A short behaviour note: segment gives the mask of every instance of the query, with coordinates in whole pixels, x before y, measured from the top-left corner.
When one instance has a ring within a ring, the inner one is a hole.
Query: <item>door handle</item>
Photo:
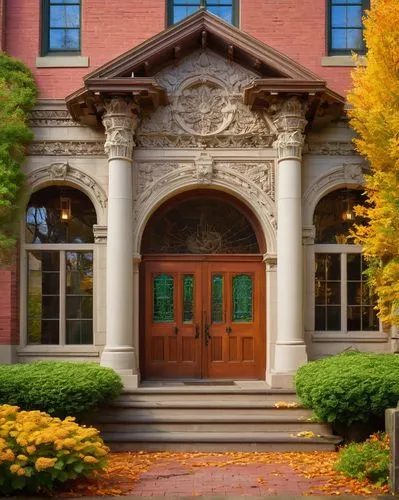
[[[195,337],[193,338],[198,339],[200,336],[200,328],[198,322],[195,327]]]
[[[231,326],[227,326],[225,330],[227,334],[231,334],[233,330],[232,330]]]
[[[209,342],[210,339],[212,338],[210,334],[210,326],[207,321],[207,316],[205,312],[205,323],[204,330],[205,336],[204,334],[205,340],[205,346],[208,346]]]

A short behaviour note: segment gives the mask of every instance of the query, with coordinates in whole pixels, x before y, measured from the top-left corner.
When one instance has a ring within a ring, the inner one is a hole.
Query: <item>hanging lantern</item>
[[[353,206],[354,206],[353,199],[353,198],[349,196],[349,193],[347,189],[346,193],[346,197],[345,204],[346,202],[346,207],[343,213],[342,214],[342,219],[345,221],[354,221],[356,217]]]
[[[61,221],[66,222],[70,220],[71,218],[71,199],[68,197],[62,197],[61,195],[60,200],[60,215]]]

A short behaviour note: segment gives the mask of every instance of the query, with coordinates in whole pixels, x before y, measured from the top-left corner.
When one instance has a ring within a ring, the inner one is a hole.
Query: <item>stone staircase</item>
[[[104,439],[113,451],[131,451],[136,450],[159,451],[317,451],[334,450],[340,438],[332,435],[330,426],[310,421],[311,411],[292,404],[296,401],[295,391],[268,388],[263,382],[236,382],[232,385],[170,384],[144,385],[134,390],[125,390],[118,399],[100,412],[90,417],[90,423],[100,429]]]

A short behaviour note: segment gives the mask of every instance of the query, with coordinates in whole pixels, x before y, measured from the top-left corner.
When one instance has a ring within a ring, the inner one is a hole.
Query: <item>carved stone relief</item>
[[[83,188],[83,191],[91,191],[101,207],[106,209],[107,203],[107,196],[105,192],[93,178],[84,172],[72,167],[67,163],[53,163],[53,164],[46,166],[32,172],[28,175],[28,184],[32,186],[38,185],[50,181],[58,180],[69,181]]]
[[[332,142],[314,142],[308,143],[307,153],[317,155],[340,156],[346,156],[357,155],[353,142],[330,141]]]
[[[274,162],[270,161],[268,162],[217,162],[216,168],[220,170],[225,170],[227,169],[235,171],[251,181],[261,189],[270,199],[275,200],[275,167]]]
[[[50,156],[105,156],[104,145],[104,141],[35,141],[30,144],[28,148],[29,155]]]
[[[56,109],[36,109],[31,112],[29,122],[29,126],[32,127],[81,127],[81,125],[73,120],[68,110]]]
[[[137,132],[136,141],[138,146],[149,148],[162,147],[236,147],[240,148],[271,147],[276,130],[275,125],[263,111],[252,111],[242,101],[242,91],[257,75],[210,52],[196,52],[185,59],[176,67],[168,67],[155,76],[158,83],[167,89],[170,100],[170,105],[158,108],[154,113],[143,111],[142,120]]]
[[[196,173],[197,181],[201,184],[210,184],[212,180],[213,172],[213,163],[214,163],[213,159],[209,154],[205,152],[201,152],[201,154],[197,158],[195,162],[196,169]]]

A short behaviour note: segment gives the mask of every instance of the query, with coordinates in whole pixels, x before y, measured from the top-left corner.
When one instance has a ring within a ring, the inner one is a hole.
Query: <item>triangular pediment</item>
[[[103,78],[131,77],[132,73],[136,77],[152,77],[163,68],[172,63],[178,63],[180,59],[199,49],[209,49],[257,73],[260,78],[289,78],[297,80],[321,80],[317,76],[284,54],[263,43],[205,10],[201,10],[180,23],[169,28],[102,66],[86,76],[84,80]]]
[[[244,103],[253,108],[268,107],[271,96],[281,95],[301,95],[316,101],[313,112],[324,98],[329,106],[330,102],[342,104],[345,98],[327,89],[325,82],[317,76],[284,54],[263,43],[205,10],[201,10],[180,23],[169,28],[90,73],[84,79],[84,87],[67,97],[66,102],[69,110],[74,119],[86,124],[95,125],[100,123],[103,110],[102,102],[104,98],[117,95],[124,95],[135,99],[141,108],[156,108],[169,102],[168,89],[160,84],[157,77],[165,68],[178,66],[191,55],[195,53],[213,53],[237,68],[239,66],[254,75],[251,82],[242,92]]]

